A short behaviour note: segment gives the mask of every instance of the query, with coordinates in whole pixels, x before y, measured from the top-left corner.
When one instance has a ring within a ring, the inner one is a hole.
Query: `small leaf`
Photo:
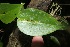
[[[52,36],[50,36],[51,40],[57,44],[60,45],[60,43],[56,37]]]
[[[27,8],[29,9],[23,9],[20,15],[19,17],[18,15],[17,25],[21,32],[22,32],[28,35],[35,36],[40,36],[49,34],[57,30],[62,29],[63,26],[59,23],[61,22],[59,22],[53,17],[47,13],[43,11],[37,9],[31,8]]]
[[[18,14],[19,16],[19,13],[23,5],[21,4],[5,4],[7,3],[3,4],[4,3],[0,4],[0,19],[3,23],[7,24],[12,22],[17,16]],[[2,14],[3,14],[3,15],[2,16]]]

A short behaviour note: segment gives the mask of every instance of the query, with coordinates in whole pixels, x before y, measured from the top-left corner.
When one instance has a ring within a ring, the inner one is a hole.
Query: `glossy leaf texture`
[[[3,23],[7,24],[12,22],[17,16],[17,14],[18,16],[23,5],[21,4],[8,4],[4,3],[6,4],[1,3],[0,6],[0,19]]]
[[[22,32],[26,34],[32,36],[40,36],[49,34],[57,30],[62,29],[62,27],[63,27],[61,23],[59,22],[53,17],[47,13],[43,11],[37,9],[31,8],[27,8],[29,9],[23,9],[20,15],[19,17],[18,15],[17,25],[21,32]]]

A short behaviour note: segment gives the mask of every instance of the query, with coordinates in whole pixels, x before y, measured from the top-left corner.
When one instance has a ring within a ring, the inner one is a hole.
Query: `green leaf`
[[[52,36],[50,36],[51,40],[57,44],[58,45],[60,45],[60,43],[56,37]]]
[[[60,22],[59,22],[53,17],[47,13],[43,11],[37,9],[31,8],[27,8],[29,9],[23,9],[20,15],[19,17],[18,15],[17,25],[21,32],[22,32],[28,35],[35,36],[40,36],[49,34],[57,30],[62,29],[63,26],[62,26]]]
[[[0,19],[3,23],[7,24],[12,22],[17,16],[17,14],[18,16],[23,5],[21,4],[8,4],[4,3],[6,4],[0,4]]]

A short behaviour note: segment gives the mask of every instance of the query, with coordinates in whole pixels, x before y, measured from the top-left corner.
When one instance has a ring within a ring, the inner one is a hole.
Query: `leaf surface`
[[[7,24],[12,22],[17,16],[18,14],[19,16],[19,13],[23,5],[21,4],[8,4],[4,3],[6,4],[0,4],[0,19],[3,23]]]
[[[20,15],[19,17],[18,15],[17,25],[21,32],[22,32],[28,35],[35,36],[40,36],[49,34],[57,30],[62,29],[62,26],[60,22],[59,22],[53,17],[47,13],[43,11],[37,9],[31,8],[27,8],[29,9],[23,9]]]

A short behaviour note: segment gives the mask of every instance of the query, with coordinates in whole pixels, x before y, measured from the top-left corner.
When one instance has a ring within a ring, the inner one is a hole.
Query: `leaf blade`
[[[62,25],[59,23],[61,22],[59,22],[54,18],[48,14],[42,11],[37,9],[30,8],[28,9],[24,9],[21,13],[19,17],[18,15],[17,25],[21,32],[22,32],[28,35],[35,36],[40,36],[49,34],[57,30],[62,29]],[[48,22],[48,20],[49,20],[49,21]]]
[[[0,19],[3,23],[7,24],[12,22],[17,16],[18,14],[19,16],[19,13],[23,5],[21,4],[0,4],[0,14],[4,14]]]

